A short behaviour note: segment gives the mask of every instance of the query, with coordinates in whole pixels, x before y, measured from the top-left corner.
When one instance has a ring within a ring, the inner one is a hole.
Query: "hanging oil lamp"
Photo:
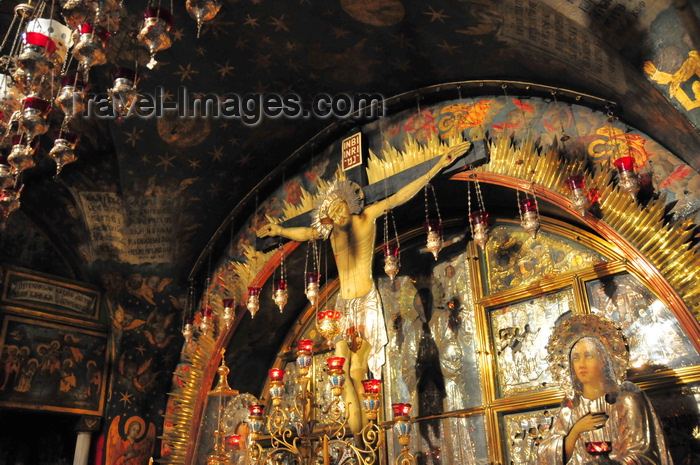
[[[279,246],[280,260],[280,264],[279,268],[280,272],[280,278],[273,281],[273,300],[280,310],[281,313],[288,301],[288,295],[286,278],[284,254],[281,243]]]
[[[197,38],[199,38],[202,24],[204,22],[212,20],[218,13],[221,7],[221,2],[217,0],[186,0],[186,8],[191,17],[197,21]]]
[[[144,23],[138,35],[138,40],[144,43],[149,50],[151,58],[147,65],[148,69],[153,69],[157,63],[155,59],[155,55],[158,51],[166,49],[170,47],[172,43],[170,36],[170,31],[174,23],[174,18],[170,11],[164,8],[154,7],[148,7],[143,14],[144,19]]]
[[[0,153],[0,191],[13,186],[15,182],[15,176],[12,172],[12,168],[7,160],[7,155],[3,153]]]
[[[0,213],[5,220],[9,215],[20,207],[20,195],[22,188],[17,189],[12,187],[8,187],[0,192]]]
[[[22,96],[18,89],[14,83],[11,76],[6,74],[0,74],[0,132],[6,131],[10,126],[10,122],[13,116],[21,107]]]
[[[274,282],[274,286],[273,300],[279,308],[281,313],[283,311],[284,307],[288,301],[288,296],[286,280],[284,279],[279,279]]]
[[[69,74],[61,78],[61,87],[54,101],[59,108],[64,114],[67,120],[84,113],[86,106],[87,97],[85,93],[87,89],[85,82],[75,74]]]
[[[184,311],[182,333],[187,343],[189,343],[195,332],[195,317],[196,295],[196,289],[193,281],[191,280],[187,291]]]
[[[469,214],[469,218],[472,236],[475,243],[484,249],[489,239],[489,221],[488,223],[489,214],[484,210],[479,210]]]
[[[425,221],[424,225],[427,233],[426,246],[427,250],[433,254],[435,260],[438,260],[438,254],[443,247],[442,232],[442,224],[434,188],[429,182],[424,189],[425,211]],[[432,192],[437,218],[430,218],[429,213],[428,191],[429,187]]]
[[[221,320],[225,327],[225,328],[229,328],[231,324],[235,315],[235,299],[231,298],[222,299],[222,303],[223,309]]]
[[[584,218],[588,209],[590,202],[585,192],[585,176],[578,174],[569,177],[565,180],[565,184],[569,189],[571,197],[570,197],[573,208]]]
[[[23,101],[22,106],[22,110],[18,118],[19,129],[24,132],[28,140],[32,140],[38,136],[43,134],[48,131],[49,124],[47,120],[49,114],[52,108],[50,101],[36,97],[26,97]]]
[[[38,146],[38,139],[33,143],[29,143],[26,135],[22,135],[16,134],[11,137],[12,145],[7,161],[12,168],[12,174],[15,176],[27,169],[33,168],[36,164],[33,156]]]
[[[118,115],[126,116],[138,95],[136,88],[137,76],[135,70],[128,68],[121,67],[115,69],[113,73],[113,87],[108,90],[113,107]]]
[[[320,292],[319,291],[320,287],[319,282],[319,275],[316,271],[313,271],[305,273],[305,294],[311,305],[313,306],[317,305]]]
[[[475,243],[484,249],[489,239],[489,215],[485,208],[483,197],[478,179],[474,174],[474,185],[476,197],[477,209],[472,212],[471,205],[471,188],[468,186],[467,194],[468,198],[468,215],[470,231],[473,239]]]
[[[75,154],[75,148],[80,136],[76,134],[62,129],[59,133],[49,154],[54,160],[56,164],[56,174],[59,175],[64,166],[75,161],[77,158]]]
[[[40,32],[24,32],[22,35],[22,43],[20,51],[15,61],[16,65],[16,69],[13,73],[14,80],[18,88],[24,93],[36,92],[40,88],[42,79],[49,71],[52,65],[51,57],[56,49],[56,45],[50,37]]]
[[[72,40],[72,29],[56,20],[47,18],[36,18],[27,22],[25,34],[39,34],[44,36],[51,40],[53,47],[47,48],[47,57],[51,62],[50,66],[58,68],[65,62],[69,48],[73,45]]]
[[[317,328],[320,334],[326,339],[329,346],[331,346],[334,339],[341,333],[341,318],[342,316],[340,312],[335,310],[326,310],[322,311],[319,311],[317,315]]]
[[[640,180],[638,175],[635,171],[635,158],[631,156],[623,156],[614,161],[614,164],[617,169],[619,176],[619,186],[621,190],[629,195],[632,199],[636,199],[638,193],[640,189]]]
[[[398,243],[393,242],[389,243],[386,243],[382,245],[384,256],[384,271],[390,278],[392,283],[394,282],[395,278],[398,273],[400,268],[399,255],[399,247]]]
[[[86,73],[91,67],[104,64],[107,60],[107,48],[110,38],[109,32],[99,25],[95,26],[87,22],[82,24],[79,29],[79,37],[77,42],[72,51],[74,57],[79,61]]]
[[[248,296],[246,306],[251,315],[251,318],[254,318],[255,314],[256,314],[260,307],[260,301],[259,303],[261,288],[258,286],[248,286]]]
[[[390,278],[392,283],[394,282],[395,278],[398,273],[400,268],[399,249],[400,249],[398,235],[395,223],[395,219],[392,214],[392,222],[394,229],[394,241],[389,241],[389,232],[388,234],[389,224],[388,218],[391,213],[391,209],[385,212],[384,231],[384,243],[382,247],[384,254],[384,271]]]
[[[213,310],[212,306],[204,306],[201,310],[201,319],[200,323],[199,328],[203,335],[207,335],[212,328]]]
[[[439,253],[443,246],[441,231],[442,224],[440,220],[436,219],[428,219],[424,224],[427,234],[426,246],[427,250],[433,254],[435,260],[437,260]]]
[[[534,239],[539,231],[540,225],[538,206],[534,193],[532,198],[528,197],[520,198],[518,200],[521,225],[526,232]],[[519,190],[518,192],[518,198],[519,196]]]
[[[194,317],[190,315],[185,317],[182,332],[186,342],[189,343],[194,334]]]

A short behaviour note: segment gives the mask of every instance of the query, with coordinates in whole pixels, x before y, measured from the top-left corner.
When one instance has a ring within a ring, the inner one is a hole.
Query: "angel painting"
[[[112,421],[109,428],[107,445],[106,450],[106,465],[146,465],[154,451],[156,431],[154,423],[149,423],[148,428],[143,418],[136,416],[132,416],[125,421],[122,430],[120,424],[121,416],[117,415]]]

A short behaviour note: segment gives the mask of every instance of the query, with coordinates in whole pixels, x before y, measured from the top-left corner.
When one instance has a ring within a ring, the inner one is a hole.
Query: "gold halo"
[[[618,386],[625,380],[629,359],[629,352],[626,339],[620,327],[610,320],[594,314],[587,314],[583,315],[571,315],[559,321],[552,331],[547,346],[547,358],[553,378],[570,399],[574,397],[574,388],[572,384],[570,364],[570,354],[573,346],[576,342],[585,337],[592,337],[598,339],[605,347],[610,359],[616,382]]]
[[[134,439],[139,440],[146,434],[146,426],[145,422],[141,417],[137,416],[132,416],[125,422],[124,427],[124,432],[126,436],[128,436],[130,427],[131,427],[132,423],[136,422],[140,425],[141,429],[137,438]]]
[[[312,214],[312,227],[316,229],[323,238],[327,238],[332,230],[333,225],[323,221],[328,217],[328,213],[332,206],[339,201],[345,201],[349,208],[350,214],[358,214],[362,211],[364,204],[364,193],[361,187],[357,184],[348,180],[338,180],[336,179],[320,197],[317,201],[315,209]]]

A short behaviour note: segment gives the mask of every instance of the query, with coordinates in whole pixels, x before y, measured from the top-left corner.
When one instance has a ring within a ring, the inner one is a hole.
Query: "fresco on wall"
[[[60,324],[44,322],[4,313],[2,331],[0,338],[0,405],[93,415],[102,415],[105,392],[107,345],[108,341],[106,333]]]
[[[151,450],[154,443],[150,428],[156,428],[159,435],[163,424],[162,418],[166,408],[166,400],[163,393],[169,391],[173,382],[173,373],[179,360],[179,352],[182,342],[181,326],[183,307],[183,293],[171,278],[155,272],[145,275],[136,270],[122,272],[105,272],[102,277],[106,290],[105,302],[110,321],[111,350],[110,357],[113,363],[106,416],[110,429],[106,444],[106,455],[119,454],[120,446],[128,442],[138,445],[140,451]],[[142,426],[138,432],[128,429],[127,424]]]

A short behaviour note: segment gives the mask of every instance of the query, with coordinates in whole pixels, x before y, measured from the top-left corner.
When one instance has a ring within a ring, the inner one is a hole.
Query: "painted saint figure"
[[[280,236],[299,241],[305,241],[329,238],[334,255],[340,283],[340,289],[336,308],[346,316],[346,340],[337,341],[335,353],[346,358],[349,363],[349,376],[343,392],[343,398],[348,408],[348,422],[353,432],[358,433],[367,421],[360,403],[362,390],[361,380],[366,379],[368,368],[375,378],[379,378],[381,368],[385,362],[384,347],[388,341],[380,299],[372,274],[372,265],[376,234],[375,222],[384,212],[408,201],[416,194],[440,171],[466,152],[470,144],[466,141],[447,150],[426,174],[405,185],[393,195],[364,207],[364,194],[360,186],[347,180],[335,180],[316,206],[312,227],[285,228],[273,222],[256,231],[259,237]]]
[[[623,334],[612,322],[596,315],[576,315],[564,319],[555,327],[548,345],[548,356],[551,368],[567,393],[559,411],[538,449],[538,464],[543,465],[578,465],[592,463],[642,464],[671,465],[672,460],[667,448],[660,422],[649,400],[639,387],[628,381],[624,381],[629,358]],[[607,461],[602,462],[587,451],[587,443],[609,441],[612,448]]]

